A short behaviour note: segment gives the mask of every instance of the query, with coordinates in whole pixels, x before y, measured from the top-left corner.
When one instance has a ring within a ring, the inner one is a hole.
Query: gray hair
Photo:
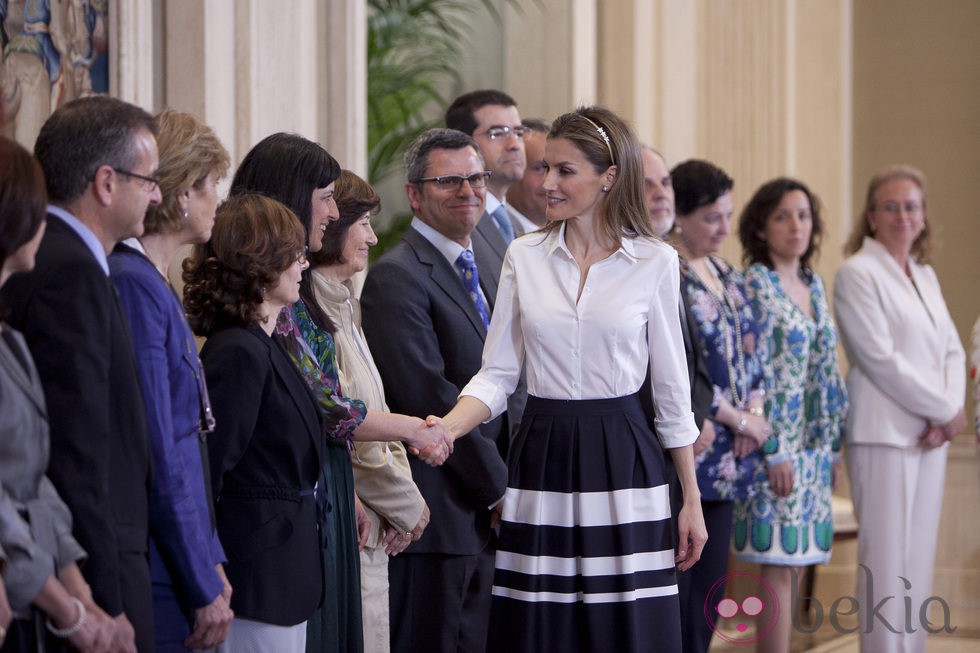
[[[420,179],[424,177],[429,163],[429,154],[435,149],[459,150],[470,146],[484,166],[484,159],[477,144],[472,137],[458,130],[445,128],[433,128],[424,132],[415,139],[406,151],[405,160],[407,171],[407,179],[409,183],[417,184]]]

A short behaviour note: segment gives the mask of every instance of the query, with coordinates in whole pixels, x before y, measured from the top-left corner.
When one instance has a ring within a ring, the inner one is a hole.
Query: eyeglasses
[[[508,126],[494,126],[487,129],[484,133],[491,141],[506,138],[512,135],[521,141],[525,135],[531,131],[529,127],[521,126],[510,127]]]
[[[889,215],[898,216],[904,208],[905,213],[911,215],[919,214],[923,210],[923,205],[918,202],[911,201],[903,203],[887,201],[877,206],[877,210]]]
[[[111,168],[117,173],[132,178],[141,180],[143,189],[148,192],[151,192],[157,188],[160,182],[157,178],[146,176],[122,169],[116,168]]]
[[[489,171],[482,171],[468,176],[452,175],[445,175],[418,179],[415,183],[434,182],[440,190],[456,192],[460,190],[464,181],[468,182],[471,188],[477,189],[486,187],[488,180],[492,173]]]

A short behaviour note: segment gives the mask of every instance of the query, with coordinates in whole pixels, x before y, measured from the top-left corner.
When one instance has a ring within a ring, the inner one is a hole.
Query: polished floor
[[[828,640],[818,643],[820,637],[804,636],[795,633],[791,644],[790,653],[859,653],[860,649],[857,634],[840,635]],[[927,640],[926,653],[980,653],[980,638],[975,638],[948,636],[932,636]],[[725,642],[715,637],[708,653],[750,653],[755,648]]]

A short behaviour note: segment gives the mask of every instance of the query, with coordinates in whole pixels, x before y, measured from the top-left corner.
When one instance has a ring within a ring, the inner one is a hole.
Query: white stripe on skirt
[[[531,592],[493,585],[492,595],[528,602],[574,603],[578,601],[588,604],[615,603],[634,601],[647,598],[662,597],[677,594],[678,590],[677,584],[666,586],[649,587],[623,592],[586,594],[579,592],[567,593],[545,592]]]
[[[627,523],[664,520],[670,518],[669,489],[667,484],[645,488],[634,488],[608,491],[568,493],[507,488],[504,500],[503,519],[510,522],[536,525],[570,527],[614,526]]]
[[[516,572],[529,575],[580,576],[586,577],[631,574],[643,572],[670,569],[674,568],[674,554],[672,550],[643,552],[619,556],[583,557],[532,556],[498,550],[496,554],[495,569]]]

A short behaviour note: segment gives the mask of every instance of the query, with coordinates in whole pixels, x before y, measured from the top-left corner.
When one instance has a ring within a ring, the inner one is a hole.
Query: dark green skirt
[[[325,461],[319,479],[320,488],[326,490],[329,507],[325,512],[322,527],[326,536],[323,551],[324,594],[321,606],[308,621],[306,653],[363,653],[363,635],[361,615],[360,566],[354,511],[354,484],[351,464],[345,440],[328,439],[325,454]]]

